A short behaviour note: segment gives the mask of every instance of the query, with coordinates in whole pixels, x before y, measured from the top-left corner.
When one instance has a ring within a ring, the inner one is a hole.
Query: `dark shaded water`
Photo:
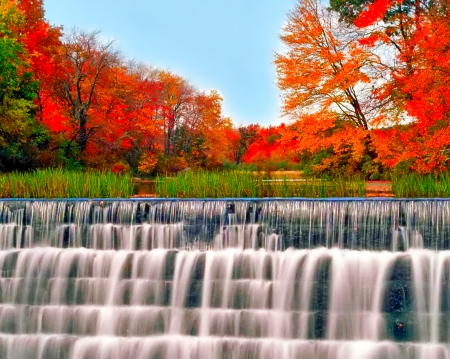
[[[187,358],[264,358],[360,359],[365,358],[450,358],[450,202],[442,200],[212,200],[198,201],[138,200],[0,201],[0,358]]]

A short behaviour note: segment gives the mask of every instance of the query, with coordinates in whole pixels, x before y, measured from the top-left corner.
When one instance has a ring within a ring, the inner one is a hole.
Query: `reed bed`
[[[311,198],[334,197],[348,197],[365,196],[365,181],[358,179],[349,179],[339,178],[330,180],[306,179],[299,181],[291,181],[285,178],[274,181],[265,180],[263,175],[255,175],[251,172],[239,171],[191,171],[180,173],[175,177],[157,177],[155,183],[155,191],[158,196],[169,198],[231,198],[242,197],[246,198],[253,197],[306,197]]]
[[[134,189],[131,176],[126,174],[121,176],[110,172],[98,172],[94,171],[82,172],[68,171],[60,169],[45,169],[30,173],[16,173],[0,174],[0,198],[119,198],[132,196]]]
[[[392,191],[395,197],[410,198],[416,197],[417,198],[443,198],[450,197],[450,174],[434,175],[426,175],[410,174],[408,175],[398,176],[392,178]]]
[[[301,179],[305,176],[303,176],[303,171],[295,170],[278,170],[276,171],[253,171],[252,173],[257,176],[261,176],[262,175],[268,178],[275,179]]]

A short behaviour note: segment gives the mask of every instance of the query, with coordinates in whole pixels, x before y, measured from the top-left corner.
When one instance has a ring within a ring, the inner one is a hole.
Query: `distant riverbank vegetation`
[[[87,172],[86,180],[105,181],[107,187],[119,186],[116,196],[128,196],[129,187],[113,182],[122,177],[158,178],[159,195],[206,196],[224,195],[257,196],[271,195],[314,196],[318,193],[333,196],[343,193],[360,193],[360,186],[336,180],[336,189],[313,178],[385,179],[398,178],[402,175],[427,175],[424,180],[442,177],[450,168],[450,8],[444,0],[419,2],[416,7],[410,1],[332,0],[327,4],[314,0],[300,0],[289,13],[281,35],[286,51],[274,56],[286,124],[266,127],[256,124],[236,126],[240,119],[227,118],[222,111],[222,98],[217,90],[202,91],[178,74],[126,59],[111,43],[102,41],[98,33],[79,30],[64,31],[45,20],[42,0],[0,0],[0,173],[11,173],[1,181],[29,181],[19,174],[39,170],[27,190],[2,183],[3,196],[42,196],[33,192],[47,174],[59,182],[65,175],[73,191],[61,183],[54,196],[103,196],[104,187],[82,194],[75,172]],[[266,184],[246,173],[237,178],[234,171],[222,176],[215,171],[252,170],[269,172],[279,170],[301,170],[303,178],[310,178],[303,187]],[[176,175],[183,191],[173,189],[173,181],[165,178]],[[395,188],[411,186],[397,180]],[[196,179],[199,171],[213,171]],[[200,183],[211,188],[199,189]]]

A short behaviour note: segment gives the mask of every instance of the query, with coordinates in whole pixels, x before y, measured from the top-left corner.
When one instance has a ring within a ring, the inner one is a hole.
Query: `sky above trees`
[[[282,27],[286,20],[286,13],[295,6],[296,0],[274,0],[249,1],[235,0],[221,1],[217,0],[199,1],[171,0],[161,1],[137,0],[132,2],[121,0],[110,1],[106,0],[80,0],[76,1],[62,0],[44,0],[46,16],[50,23],[57,26],[62,25],[66,31],[76,27],[87,31],[100,30],[102,38],[106,40],[114,39],[116,48],[126,56],[176,73],[186,78],[195,86],[206,91],[216,88],[224,99],[223,106],[224,114],[231,117],[235,124],[259,123],[263,125],[275,125],[281,123],[280,114],[279,91],[276,86],[276,71],[274,62],[274,51],[280,51],[282,46],[279,36]]]

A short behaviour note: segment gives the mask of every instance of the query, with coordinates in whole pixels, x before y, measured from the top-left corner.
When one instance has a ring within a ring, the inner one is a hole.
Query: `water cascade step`
[[[320,200],[240,199],[208,200],[87,200],[0,200],[0,358],[121,359],[125,358],[186,359],[307,359],[450,359],[450,200],[343,199]]]

